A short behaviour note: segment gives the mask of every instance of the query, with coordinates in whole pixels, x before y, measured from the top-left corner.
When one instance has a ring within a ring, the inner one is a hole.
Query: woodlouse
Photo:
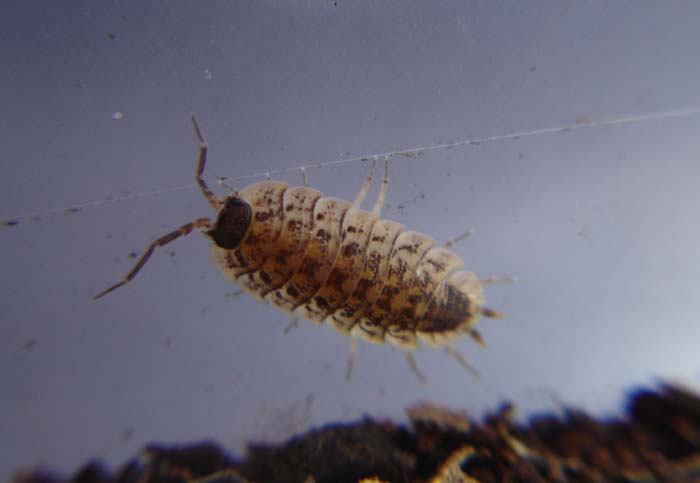
[[[252,184],[223,198],[215,196],[202,177],[208,148],[193,114],[192,121],[200,146],[195,179],[202,193],[218,214],[217,219],[199,218],[153,241],[123,280],[96,295],[95,300],[131,281],[148,260],[154,251],[196,228],[212,241],[212,255],[219,269],[234,282],[239,282],[245,291],[285,311],[318,323],[324,323],[352,337],[347,374],[348,379],[353,364],[357,336],[376,343],[390,342],[403,350],[412,369],[423,381],[412,354],[420,339],[433,347],[441,345],[467,369],[474,371],[450,342],[460,335],[467,334],[483,346],[483,340],[474,327],[479,314],[490,317],[501,316],[497,311],[483,307],[482,283],[494,279],[480,279],[475,273],[462,271],[463,261],[448,249],[455,241],[440,246],[427,235],[406,229],[401,223],[379,218],[388,188],[388,157],[384,161],[384,173],[379,194],[372,210],[367,212],[361,208],[373,178],[376,165],[376,157],[354,203],[331,197],[323,197],[322,193],[307,186],[291,187],[285,182],[268,180]]]

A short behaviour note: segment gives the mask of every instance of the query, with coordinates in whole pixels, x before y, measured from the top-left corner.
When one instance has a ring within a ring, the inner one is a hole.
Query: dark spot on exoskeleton
[[[347,227],[347,232],[350,233],[356,233],[357,231],[356,227],[351,225]]]
[[[343,256],[346,258],[350,258],[357,254],[359,248],[358,244],[353,242],[343,247]]]
[[[316,220],[319,221],[323,220],[325,217],[326,216],[322,213],[318,213],[316,217]]]
[[[260,243],[264,241],[265,240],[258,235],[253,232],[246,237],[244,242],[246,245],[255,247],[256,246]]]
[[[286,212],[290,212],[290,211],[294,210],[295,206],[294,204],[289,204],[285,209]]]
[[[327,283],[331,283],[336,290],[340,292],[341,290],[342,292],[342,286],[345,281],[349,278],[348,274],[341,272],[339,272],[334,274],[333,278],[328,280]]]
[[[408,303],[413,306],[414,305],[421,301],[423,297],[417,294],[411,294],[406,297]]]
[[[289,250],[278,250],[276,254],[275,255],[275,260],[279,265],[286,266],[287,262],[287,257],[291,254]]]
[[[397,274],[398,278],[401,280],[406,273],[407,269],[407,265],[406,261],[398,259],[400,260],[397,261],[397,265],[393,271],[391,272]]]
[[[243,268],[245,268],[249,265],[247,260],[240,251],[235,251],[233,252],[232,252],[234,257],[236,261],[236,266]]]
[[[255,216],[255,220],[259,222],[264,222],[273,217],[274,213],[273,210],[263,212],[263,211],[256,212]]]
[[[268,273],[263,270],[260,270],[259,274],[261,279],[267,284],[269,284],[272,282],[272,278],[271,277]]]
[[[318,260],[309,260],[304,270],[305,273],[313,277],[316,273],[321,267],[322,265],[320,261]]]
[[[384,243],[382,242],[384,242],[386,238],[383,236],[373,236],[371,239],[371,241],[376,242]]]
[[[373,252],[368,256],[367,261],[367,266],[372,273],[377,274],[381,260],[381,256],[379,253]]]
[[[326,231],[322,229],[319,229],[316,234],[317,238],[321,240],[326,243],[327,243],[331,240],[332,236],[331,234]]]
[[[319,296],[315,296],[314,299],[318,307],[325,310],[330,308],[328,302],[325,298]]]
[[[428,259],[427,262],[432,265],[435,269],[436,271],[440,272],[444,271],[445,267],[445,264],[436,260]]]
[[[299,220],[289,220],[287,224],[288,230],[291,231],[297,231],[301,229],[303,225],[303,223]]]
[[[412,307],[404,307],[400,309],[397,319],[401,321],[408,321],[412,320],[414,315],[414,311]]]
[[[286,290],[287,294],[288,294],[293,297],[297,297],[300,295],[298,290],[292,286],[288,286]]]
[[[236,248],[244,237],[251,223],[252,214],[252,210],[249,204],[243,200],[235,196],[229,198],[219,213],[215,227],[206,232],[220,248],[230,250]]]
[[[403,245],[398,248],[398,250],[404,250],[409,252],[413,254],[417,253],[417,248],[418,248],[417,244],[406,244],[408,245]]]

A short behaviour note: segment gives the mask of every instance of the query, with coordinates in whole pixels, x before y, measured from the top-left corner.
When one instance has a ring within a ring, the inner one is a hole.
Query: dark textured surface
[[[579,411],[567,410],[563,417],[543,416],[521,426],[510,421],[512,407],[506,406],[480,423],[471,423],[459,413],[433,406],[418,407],[408,411],[413,427],[409,429],[389,423],[380,423],[366,419],[351,425],[333,425],[298,436],[280,446],[250,445],[246,459],[234,460],[213,443],[179,447],[149,446],[136,458],[112,474],[91,462],[69,480],[41,472],[17,476],[16,483],[127,483],[166,482],[181,483],[205,478],[209,482],[319,482],[354,483],[363,478],[375,477],[381,481],[395,482],[424,481],[457,482],[469,477],[481,483],[508,481],[531,482],[561,481],[580,482],[605,481],[625,482],[680,481],[700,481],[700,397],[679,388],[664,386],[657,391],[642,390],[631,398],[627,417],[619,420],[597,420]]]

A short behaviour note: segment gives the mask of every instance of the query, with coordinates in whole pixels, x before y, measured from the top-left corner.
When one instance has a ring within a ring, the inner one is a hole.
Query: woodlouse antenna
[[[183,226],[157,239],[150,244],[130,271],[122,281],[97,294],[92,300],[96,300],[124,285],[134,278],[152,255],[156,248],[161,247],[169,243],[182,236],[188,235],[194,228],[203,229],[211,229],[212,225],[212,221],[208,218],[200,218]],[[196,181],[200,188],[202,193],[212,207],[218,211],[222,208],[223,204],[214,194],[202,177],[206,162],[207,148],[207,144],[198,125],[195,115],[191,112],[191,120],[197,137],[200,143],[199,155],[195,175]]]
[[[198,162],[195,177],[196,181],[205,197],[213,208],[218,211],[222,206],[222,201],[216,197],[205,181],[202,177],[206,162],[208,146],[202,134],[194,113],[191,113],[191,120],[197,137],[200,143],[200,148]]]
[[[195,228],[211,228],[211,220],[207,218],[201,218],[193,222],[188,223],[173,231],[159,238],[151,243],[133,267],[130,272],[126,275],[122,281],[114,285],[94,296],[93,300],[96,300],[124,285],[134,278],[152,255],[156,248],[161,247],[169,243],[182,236],[187,235]]]

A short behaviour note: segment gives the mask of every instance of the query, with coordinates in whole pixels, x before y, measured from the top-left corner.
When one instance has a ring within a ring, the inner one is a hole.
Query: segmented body
[[[466,333],[482,344],[481,336],[472,328],[479,314],[491,317],[501,316],[497,311],[483,307],[482,281],[474,273],[461,271],[463,264],[460,258],[447,249],[455,240],[439,247],[433,239],[421,233],[407,230],[402,224],[380,218],[388,187],[388,157],[384,157],[384,177],[372,211],[360,209],[373,178],[376,165],[375,157],[366,180],[353,203],[330,197],[308,187],[289,187],[287,183],[269,180],[250,185],[225,197],[216,196],[202,177],[208,148],[193,115],[192,120],[200,145],[195,179],[203,195],[217,214],[216,219],[198,218],[152,241],[123,280],[95,295],[96,300],[132,281],[156,250],[197,229],[212,241],[212,256],[222,272],[260,300],[266,300],[280,309],[332,327],[351,337],[347,379],[353,366],[356,336],[378,343],[391,342],[403,349],[412,370],[421,380],[425,380],[411,354],[419,338],[432,346],[444,344],[447,351],[464,367],[473,371],[466,360],[451,344],[453,337]]]
[[[325,323],[344,333],[360,336],[375,343],[389,342],[408,349],[416,347],[417,335],[432,346],[445,342],[458,332],[467,331],[475,321],[483,301],[481,286],[476,274],[460,271],[463,261],[448,249],[438,246],[433,239],[421,233],[407,230],[397,222],[381,219],[374,214],[337,198],[325,197],[318,191],[308,187],[289,187],[285,182],[263,181],[239,190],[236,196],[252,207],[251,223],[240,244],[231,250],[213,243],[212,255],[220,270],[260,300],[265,299],[282,310],[300,315],[314,322]]]

